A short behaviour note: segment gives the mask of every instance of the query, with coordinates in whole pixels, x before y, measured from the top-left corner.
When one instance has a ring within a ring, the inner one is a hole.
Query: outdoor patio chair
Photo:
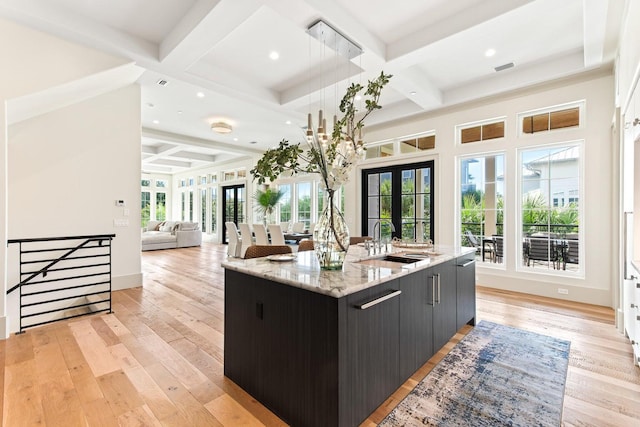
[[[476,253],[483,255],[483,262],[486,254],[489,254],[489,259],[493,259],[493,242],[491,242],[489,247],[484,245],[485,242],[480,243],[474,234],[469,230],[465,230],[465,234],[470,244],[476,249]]]
[[[579,264],[579,239],[567,239],[564,244],[562,256],[563,270],[566,270],[566,264]]]
[[[492,235],[493,243],[493,251],[492,258],[493,262],[498,263],[502,263],[504,248],[503,249],[504,243],[503,236],[499,235]]]
[[[541,262],[552,263],[554,270],[559,266],[559,259],[555,240],[544,237],[531,237],[528,239],[526,259],[527,261],[527,266],[530,266],[532,262]]]

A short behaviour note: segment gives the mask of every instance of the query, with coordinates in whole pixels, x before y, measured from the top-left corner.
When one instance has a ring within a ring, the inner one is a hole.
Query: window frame
[[[454,126],[455,142],[457,146],[465,146],[476,143],[484,143],[504,140],[508,132],[507,117],[505,116],[500,116],[487,119],[470,122],[459,124]],[[482,127],[488,125],[495,124],[502,123],[504,131],[502,137],[486,139],[482,139]],[[464,143],[462,141],[462,131],[468,129],[474,128],[475,127],[481,127],[481,139],[477,141],[471,141]]]
[[[579,100],[542,108],[529,110],[522,112],[516,114],[517,132],[518,138],[531,138],[531,137],[570,130],[582,129],[585,127],[586,109],[586,100]],[[522,124],[525,117],[551,113],[571,109],[574,108],[579,108],[579,122],[578,126],[565,127],[553,129],[549,129],[545,131],[532,132],[530,133],[524,132]]]

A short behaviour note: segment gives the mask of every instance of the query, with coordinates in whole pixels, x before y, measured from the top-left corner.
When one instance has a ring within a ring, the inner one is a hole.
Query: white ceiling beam
[[[251,16],[263,3],[258,0],[199,0],[162,42],[160,46],[159,58],[161,62],[185,70],[190,67],[203,56],[217,43],[222,40]]]
[[[215,150],[219,150],[223,152],[238,154],[245,154],[261,155],[264,150],[255,149],[203,139],[195,137],[168,132],[147,128],[142,128],[142,137],[144,137],[159,141],[164,141],[172,143],[181,144],[188,146],[193,146],[206,148]]]
[[[187,159],[193,161],[199,161],[206,162],[210,163],[216,161],[216,156],[206,154],[189,152],[187,151],[178,151],[180,152],[173,153],[170,157],[177,158],[182,158]]]
[[[552,80],[559,79],[579,74],[584,72],[582,51],[577,51],[570,55],[566,55],[560,58],[538,62],[528,66],[522,66],[495,73],[491,77],[457,87],[444,93],[444,105],[449,106],[498,94]]]
[[[58,3],[47,0],[3,0],[0,6],[0,15],[21,23],[75,42],[87,46],[93,47],[108,52],[134,59],[138,62],[158,61],[158,46],[150,42],[113,29],[108,26],[81,16],[69,9],[60,7]]]
[[[84,101],[109,92],[135,83],[144,70],[132,62],[127,64],[107,70],[63,84],[7,101],[7,124],[13,124]]]
[[[600,0],[583,0],[583,15],[584,25],[583,29],[584,39],[584,66],[588,68],[600,65],[603,61],[606,36],[606,28],[608,13],[608,1]]]
[[[150,164],[166,166],[185,168],[189,168],[193,166],[191,162],[186,162],[174,160],[166,159],[156,159],[158,160],[151,161],[145,160],[145,164]]]

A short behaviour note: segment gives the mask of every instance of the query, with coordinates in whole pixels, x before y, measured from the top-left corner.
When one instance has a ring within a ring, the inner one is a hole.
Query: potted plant
[[[279,189],[275,190],[266,185],[264,190],[257,188],[254,195],[254,199],[256,202],[255,211],[263,216],[263,220],[266,225],[275,208],[284,195],[284,191]]]
[[[382,73],[376,78],[368,82],[363,95],[364,109],[359,115],[356,103],[356,97],[365,87],[358,83],[352,83],[348,88],[339,105],[339,111],[344,114],[339,120],[335,116],[332,132],[328,128],[320,110],[317,131],[314,130],[310,113],[306,135],[306,148],[301,147],[301,143],[291,144],[286,140],[282,140],[278,147],[266,151],[250,172],[255,180],[260,184],[277,179],[283,172],[290,172],[294,174],[299,172],[319,174],[328,198],[327,204],[316,225],[313,237],[315,251],[322,269],[338,269],[342,266],[349,242],[349,234],[342,213],[334,204],[334,194],[348,179],[350,171],[363,158],[365,151],[362,135],[365,120],[373,111],[383,108],[378,103],[382,90],[392,76]]]

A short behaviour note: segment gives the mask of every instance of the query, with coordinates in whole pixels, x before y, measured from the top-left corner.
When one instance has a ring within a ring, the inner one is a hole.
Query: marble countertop
[[[377,262],[370,263],[362,262],[382,257],[387,254],[369,255],[363,246],[354,245],[349,248],[342,270],[332,271],[321,270],[314,251],[307,251],[298,253],[293,261],[283,262],[270,261],[266,258],[242,259],[229,257],[221,264],[224,268],[305,289],[315,292],[339,298],[449,260],[474,251],[474,248],[462,247],[452,247],[437,245],[432,249],[437,255],[409,264]],[[392,248],[391,253],[405,252],[404,248]],[[412,253],[420,250],[411,250]]]

